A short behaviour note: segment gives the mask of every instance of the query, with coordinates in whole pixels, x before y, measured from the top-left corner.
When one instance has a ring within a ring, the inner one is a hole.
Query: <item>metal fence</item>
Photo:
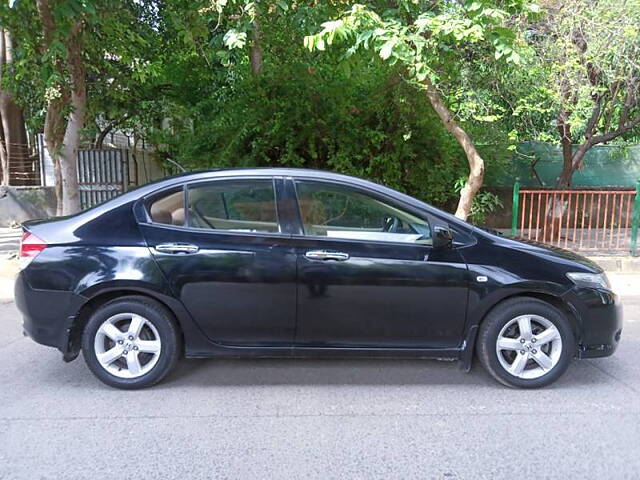
[[[514,188],[512,226],[512,235],[553,245],[567,249],[590,252],[630,252],[634,256],[637,251],[638,220],[640,213],[640,182],[635,189],[623,188],[573,189],[560,190],[548,189],[521,189],[516,181]]]
[[[94,149],[78,151],[78,177],[80,194],[81,208],[86,209],[115,197],[125,191],[129,183],[129,151],[125,149]]]

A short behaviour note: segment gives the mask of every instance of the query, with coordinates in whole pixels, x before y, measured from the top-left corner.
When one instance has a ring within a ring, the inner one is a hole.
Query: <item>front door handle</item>
[[[347,253],[331,251],[323,250],[316,250],[312,251],[305,252],[305,257],[311,260],[328,260],[345,261],[349,259],[349,254]]]
[[[154,246],[155,250],[162,253],[185,253],[189,254],[191,253],[195,253],[199,251],[199,247],[195,245],[191,244],[181,243],[165,243]]]

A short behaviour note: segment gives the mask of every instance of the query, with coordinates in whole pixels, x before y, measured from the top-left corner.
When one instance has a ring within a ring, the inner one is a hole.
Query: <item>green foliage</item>
[[[175,84],[170,101],[165,103],[163,112],[171,119],[171,130],[152,129],[151,136],[163,154],[191,169],[250,166],[288,166],[325,169],[370,178],[442,206],[446,205],[456,196],[450,186],[465,170],[464,156],[454,140],[448,136],[424,96],[416,96],[414,90],[403,81],[399,69],[380,61],[372,62],[354,57],[345,61],[339,51],[320,55],[309,52],[303,45],[303,38],[329,12],[301,7],[261,13],[270,20],[262,22],[261,36],[265,59],[262,75],[250,75],[246,47],[225,49],[230,30],[242,32],[245,27],[236,16],[202,38],[208,45],[203,55],[173,56],[165,66],[166,82]],[[206,11],[201,18],[217,25],[219,12],[214,8]]]
[[[503,121],[509,111],[493,99],[493,85],[486,85],[486,77],[478,75],[488,67],[507,69],[522,62],[517,46],[520,38],[508,23],[519,17],[538,11],[525,0],[444,2],[415,0],[397,2],[398,7],[354,5],[333,20],[323,23],[320,32],[305,37],[305,46],[311,51],[323,51],[329,44],[340,43],[347,44],[346,57],[350,57],[361,51],[369,51],[391,66],[399,66],[408,82],[419,89],[425,90],[444,123],[457,137],[465,148],[470,167],[467,188],[460,188],[461,201],[455,214],[465,219],[471,213],[463,197],[469,194],[472,199],[478,189],[471,186],[482,184],[484,168],[473,144],[488,138],[481,125]],[[476,206],[476,217],[480,217],[493,205],[491,197],[485,195]],[[494,136],[491,141],[499,140]]]
[[[569,2],[547,2],[545,13],[529,22],[519,22],[516,26],[526,40],[523,72],[515,72],[510,78],[504,96],[514,107],[514,130],[520,140],[536,140],[558,144],[562,141],[557,128],[559,122],[568,125],[571,143],[581,144],[618,129],[625,130],[620,137],[607,139],[614,142],[637,141],[640,130],[640,125],[628,130],[621,127],[640,120],[640,79],[640,0],[609,0],[603,1],[573,0]],[[589,125],[592,117],[596,124]]]
[[[359,50],[372,50],[382,59],[393,65],[399,63],[406,67],[412,79],[422,83],[428,77],[433,84],[438,84],[450,74],[460,70],[459,62],[465,58],[456,55],[474,50],[479,51],[485,48],[484,44],[492,44],[495,59],[502,58],[511,63],[519,63],[520,57],[514,44],[516,36],[506,23],[511,16],[526,10],[529,4],[524,1],[498,2],[455,2],[449,3],[414,1],[400,2],[404,9],[377,8],[358,4],[354,5],[335,20],[323,23],[321,32],[305,37],[305,46],[310,50],[324,50],[326,45],[341,42],[349,44],[347,55],[352,55]]]
[[[388,2],[378,1],[348,9],[352,19],[343,16],[347,2],[316,2],[224,0],[174,0],[170,2],[94,0],[90,2],[55,0],[57,19],[83,17],[88,24],[83,39],[89,94],[89,111],[85,139],[90,141],[105,127],[134,130],[155,145],[159,154],[193,169],[246,166],[293,166],[326,169],[371,178],[440,206],[450,207],[457,194],[451,185],[468,170],[462,150],[441,125],[425,95],[417,94],[410,82],[428,77],[438,85],[458,120],[480,141],[508,141],[504,124],[511,110],[485,79],[492,75],[508,76],[503,67],[521,61],[516,37],[503,27],[507,19],[525,8],[520,1],[443,3],[438,1],[399,1],[393,9]],[[15,72],[6,78],[26,108],[33,130],[42,129],[44,101],[68,80],[50,65],[66,53],[55,40],[50,50],[41,55],[39,20],[32,1],[18,0],[12,8],[1,7],[2,21],[22,40],[17,43]],[[251,75],[249,60],[258,27],[265,65],[260,75]],[[493,151],[486,157],[488,170],[502,165]],[[376,55],[354,55],[358,49],[371,49]],[[326,48],[341,40],[346,48]],[[69,23],[61,20],[61,36]]]
[[[601,111],[598,130],[605,132],[617,127],[625,102],[630,102],[625,114],[627,119],[640,118],[640,63],[640,0],[609,0],[605,2],[593,2],[585,0],[574,0],[566,10],[548,17],[550,32],[557,40],[553,45],[547,39],[537,38],[534,42],[540,56],[551,61],[551,79],[556,104],[570,110],[567,121],[572,125],[572,133],[578,138],[583,135],[594,110],[594,98],[600,99]],[[564,91],[566,87],[570,89],[572,98],[568,98]]]
[[[424,98],[417,98],[410,87],[401,82],[394,71],[380,65],[352,64],[347,69],[341,64],[308,66],[300,62],[292,65],[270,65],[259,78],[247,76],[226,86],[218,85],[190,108],[192,121],[180,125],[174,124],[171,133],[158,131],[158,141],[164,145],[164,152],[190,169],[225,167],[258,166],[287,166],[326,169],[376,180],[439,205],[446,205],[455,195],[449,186],[465,171],[465,163],[458,146],[446,133]]]
[[[93,119],[103,124],[117,120],[120,127],[135,126],[141,112],[140,104],[153,97],[156,91],[162,46],[158,44],[157,18],[154,2],[107,0],[50,0],[50,4],[55,24],[50,47],[42,53],[43,27],[34,1],[17,0],[11,4],[4,3],[0,8],[0,23],[9,30],[14,40],[14,64],[11,72],[2,79],[7,87],[15,92],[17,100],[25,110],[29,125],[33,131],[41,131],[44,123],[45,106],[49,101],[69,94],[69,74],[66,63],[67,53],[66,43],[73,28],[81,31],[78,41],[86,71],[89,125],[86,133],[93,135],[96,129]]]

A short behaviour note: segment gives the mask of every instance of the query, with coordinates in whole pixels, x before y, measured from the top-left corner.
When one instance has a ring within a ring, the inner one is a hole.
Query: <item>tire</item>
[[[177,326],[170,312],[163,306],[154,300],[143,296],[127,296],[112,300],[99,307],[92,313],[85,326],[82,337],[82,352],[86,363],[95,376],[107,385],[122,389],[137,389],[152,386],[164,378],[176,364],[180,353],[180,338]]]
[[[575,337],[567,317],[555,307],[543,301],[527,297],[519,297],[504,301],[491,310],[480,326],[476,347],[476,352],[481,364],[496,380],[509,387],[522,388],[538,388],[546,386],[554,382],[565,372],[572,360],[576,347]],[[530,327],[527,332],[527,321]]]

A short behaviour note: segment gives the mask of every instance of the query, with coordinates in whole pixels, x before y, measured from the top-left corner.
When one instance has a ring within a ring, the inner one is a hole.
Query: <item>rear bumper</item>
[[[621,336],[623,325],[622,305],[617,295],[610,291],[582,288],[574,288],[566,294],[568,302],[575,308],[579,320],[578,345],[578,358],[590,358],[611,356],[617,349]]]
[[[85,301],[82,297],[66,291],[33,289],[25,279],[25,275],[21,272],[16,278],[14,290],[16,305],[23,317],[22,324],[24,334],[28,336],[38,343],[59,349],[63,354],[67,354],[70,349],[69,342],[70,332],[75,316],[81,305]]]

